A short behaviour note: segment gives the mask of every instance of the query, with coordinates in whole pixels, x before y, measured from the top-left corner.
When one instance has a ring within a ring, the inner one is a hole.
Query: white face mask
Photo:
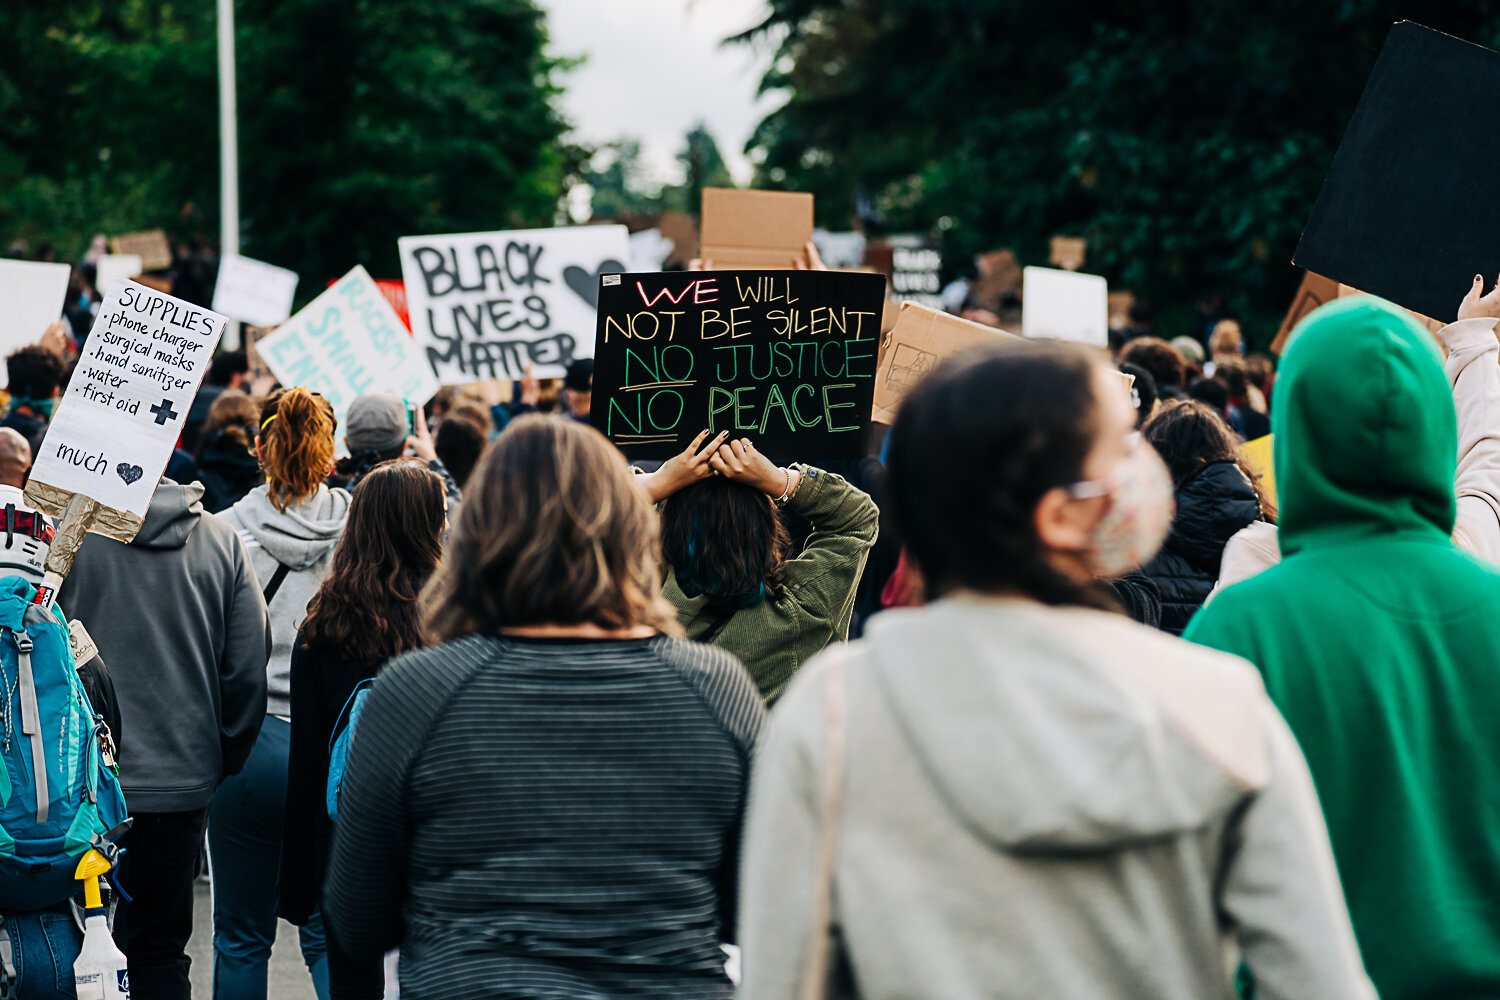
[[[1114,579],[1139,567],[1157,553],[1169,533],[1175,511],[1173,487],[1167,468],[1155,450],[1134,433],[1130,455],[1109,479],[1076,483],[1066,489],[1073,499],[1108,498],[1108,507],[1091,529],[1084,556],[1092,573],[1099,578]]]

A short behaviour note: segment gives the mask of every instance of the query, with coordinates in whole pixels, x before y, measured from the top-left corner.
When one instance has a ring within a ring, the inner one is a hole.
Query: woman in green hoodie
[[[663,594],[676,608],[688,638],[727,649],[743,663],[768,703],[774,702],[801,665],[831,643],[847,640],[860,576],[878,532],[879,511],[872,499],[839,476],[809,465],[777,466],[747,439],[728,440],[724,432],[711,439],[702,431],[687,450],[637,480],[652,501],[660,504],[663,553],[669,568]],[[811,521],[813,532],[800,552],[794,554],[781,515],[782,507]]]
[[[1299,325],[1288,345],[1272,406],[1282,561],[1254,578],[1225,590],[1192,621],[1185,638],[1250,659],[1299,740],[1316,783],[1356,932],[1370,974],[1384,1000],[1476,1000],[1500,995],[1500,689],[1495,679],[1500,655],[1500,572],[1455,545],[1455,473],[1461,450],[1454,405],[1437,344],[1403,312],[1364,295],[1324,306]],[[1488,339],[1500,313],[1500,293],[1483,298],[1478,277],[1451,330],[1467,322]]]

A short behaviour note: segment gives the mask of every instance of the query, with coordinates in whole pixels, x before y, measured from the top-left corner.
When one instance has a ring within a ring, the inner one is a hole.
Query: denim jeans
[[[213,1000],[267,1000],[268,965],[277,930],[278,875],[290,740],[290,723],[268,715],[250,757],[241,773],[226,780],[216,792],[209,813],[208,839],[213,898],[214,946]],[[321,919],[316,913],[299,931],[300,945],[319,1000],[328,999],[328,973]]]
[[[18,1000],[74,1000],[73,979],[73,965],[80,952],[82,936],[69,914],[49,911],[23,914],[7,914],[3,917],[5,930],[11,940],[13,961],[18,977]]]

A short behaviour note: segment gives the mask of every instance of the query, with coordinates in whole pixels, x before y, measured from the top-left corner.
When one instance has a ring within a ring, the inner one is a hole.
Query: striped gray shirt
[[[380,673],[360,720],[345,778],[323,910],[332,933],[351,956],[374,956],[400,943],[402,998],[596,998],[630,996],[731,997],[719,943],[732,939],[739,842],[754,741],[765,717],[761,699],[739,662],[720,650],[680,640],[554,641],[472,636],[398,658]]]

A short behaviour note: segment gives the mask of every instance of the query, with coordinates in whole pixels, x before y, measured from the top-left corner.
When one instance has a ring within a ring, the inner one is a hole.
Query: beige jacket
[[[1453,393],[1459,431],[1459,452],[1455,486],[1458,502],[1453,541],[1462,549],[1486,561],[1500,564],[1500,340],[1496,339],[1494,318],[1478,318],[1458,321],[1442,328],[1437,334],[1449,352],[1444,367]],[[1254,576],[1280,561],[1276,526],[1261,522],[1250,525],[1231,538],[1224,548],[1219,581],[1209,600],[1221,589]]]

